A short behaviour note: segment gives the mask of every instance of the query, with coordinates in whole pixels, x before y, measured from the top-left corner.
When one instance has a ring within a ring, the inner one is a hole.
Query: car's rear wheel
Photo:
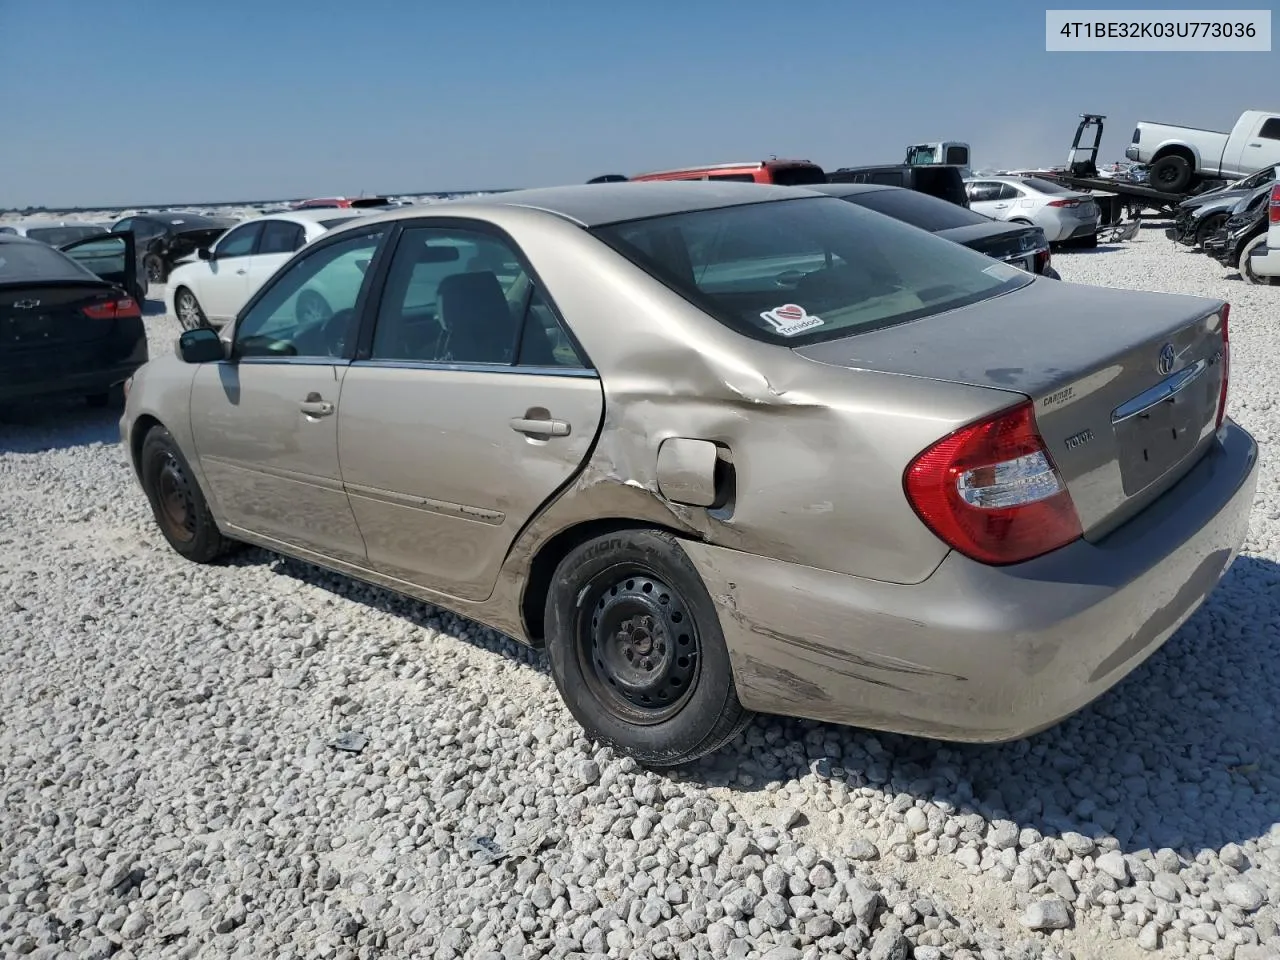
[[[221,534],[188,463],[169,431],[157,425],[149,431],[143,442],[140,458],[141,480],[160,530],[173,549],[188,560],[199,563],[208,563],[224,555],[235,543]]]
[[[1168,193],[1182,193],[1190,185],[1194,172],[1189,161],[1184,156],[1172,155],[1163,157],[1151,165],[1149,172],[1149,182],[1160,191]]]
[[[174,302],[177,318],[183,329],[188,330],[210,326],[206,316],[193,292],[185,287],[179,287],[175,294]]]
[[[569,553],[557,567],[546,604],[545,632],[547,651],[556,685],[574,717],[592,738],[608,743],[652,767],[676,767],[717,750],[740,731],[752,716],[738,701],[727,650],[715,606],[691,561],[673,535],[655,530],[624,530],[588,540]]]
[[[1237,264],[1241,276],[1247,283],[1257,285],[1280,285],[1280,278],[1265,277],[1258,274],[1252,269],[1250,258],[1253,250],[1266,245],[1268,239],[1267,234],[1263,233],[1249,241],[1242,249]]]

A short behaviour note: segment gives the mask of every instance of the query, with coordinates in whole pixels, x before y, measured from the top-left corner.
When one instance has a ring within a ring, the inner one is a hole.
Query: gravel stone
[[[1246,911],[1254,911],[1260,908],[1265,901],[1264,895],[1258,888],[1248,881],[1239,880],[1227,884],[1224,888],[1223,893],[1227,901]]]
[[[1058,898],[1046,898],[1030,903],[1020,919],[1021,924],[1028,929],[1040,931],[1044,930],[1063,929],[1071,925],[1070,911],[1066,902]]]

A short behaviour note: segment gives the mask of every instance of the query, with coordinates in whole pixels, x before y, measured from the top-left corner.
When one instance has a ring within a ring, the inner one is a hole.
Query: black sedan
[[[1052,267],[1049,244],[1041,228],[1024,224],[996,221],[958,205],[918,191],[883,185],[844,183],[805,185],[804,189],[825,193],[902,221],[963,245],[999,260],[1051,279],[1062,279]]]
[[[137,267],[132,235],[127,233],[115,236],[90,238],[80,243],[93,244],[92,255],[78,260],[42,242],[12,235],[0,235],[0,403],[56,395],[83,395],[92,406],[119,404],[123,397],[122,385],[149,357],[140,303],[128,290],[136,281]]]
[[[231,218],[213,217],[188,212],[145,213],[124,218],[111,225],[111,233],[130,231],[134,235],[143,267],[150,282],[163,284],[176,261],[193,254],[201,247],[211,247],[216,239],[240,221]]]

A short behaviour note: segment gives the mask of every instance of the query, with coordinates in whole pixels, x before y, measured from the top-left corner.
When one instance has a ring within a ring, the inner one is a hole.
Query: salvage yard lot
[[[1243,960],[1280,955],[1280,915],[1280,723],[1273,677],[1280,647],[1280,497],[1270,441],[1280,418],[1280,289],[1248,286],[1206,258],[1174,247],[1154,224],[1129,245],[1054,255],[1063,280],[1224,298],[1231,302],[1231,412],[1262,445],[1263,467],[1246,550],[1205,605],[1156,656],[1089,709],[1033,739],[996,747],[961,747],[763,716],[725,749],[677,775],[653,775],[588,743],[558,697],[541,657],[460,618],[254,549],[219,567],[186,564],[165,545],[119,447],[115,417],[73,405],[5,411],[0,425],[0,955],[100,957],[731,957],[925,957],[1206,956]],[[152,352],[172,349],[177,320],[157,314],[147,319]]]

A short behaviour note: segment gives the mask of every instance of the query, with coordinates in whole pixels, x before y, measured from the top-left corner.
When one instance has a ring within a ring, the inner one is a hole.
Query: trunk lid
[[[1035,252],[1048,247],[1040,228],[999,223],[986,224],[977,224],[938,231],[937,235],[961,244],[995,259],[1001,260],[1033,272]]]
[[[1087,539],[1097,540],[1128,519],[1179,480],[1207,450],[1214,437],[1223,371],[1222,300],[1118,290],[1039,279],[1009,294],[943,314],[797,349],[799,355],[821,363],[980,386],[1025,395],[1034,401],[1038,427],[1075,503]]]
[[[20,284],[0,287],[0,362],[37,351],[62,350],[69,345],[78,347],[107,337],[113,332],[116,321],[90,318],[83,313],[84,307],[117,299],[120,295],[110,283],[87,279],[78,281]]]

